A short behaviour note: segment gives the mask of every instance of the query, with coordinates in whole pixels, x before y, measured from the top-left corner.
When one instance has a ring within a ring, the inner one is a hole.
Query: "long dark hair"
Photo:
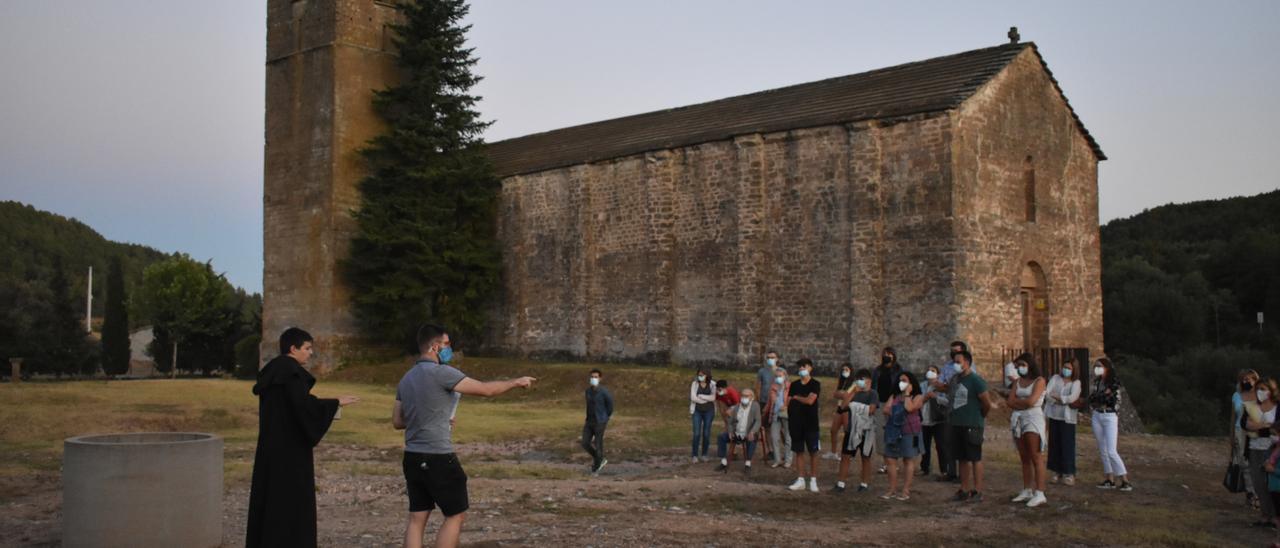
[[[887,346],[882,349],[881,355],[882,359],[880,363],[877,364],[883,363],[883,356],[887,353],[891,355],[892,359],[888,365],[891,366],[898,362],[898,358],[896,350],[892,346]]]
[[[838,372],[837,383],[837,390],[845,390],[855,382],[854,371],[855,371],[853,365],[849,362],[842,363]],[[842,374],[846,369],[850,372],[849,377],[845,378]]]
[[[899,378],[900,378],[905,376],[912,388],[911,396],[917,396],[922,395],[919,383],[914,374],[909,371],[903,370]],[[893,388],[893,395],[896,396],[901,395],[902,391],[898,389],[897,383],[901,381],[895,378]]]
[[[1028,369],[1028,372],[1025,378],[1037,379],[1041,377],[1041,371],[1034,358],[1030,353],[1024,353],[1015,359],[1015,364],[1021,363],[1026,365]]]
[[[1107,386],[1116,386],[1120,384],[1119,380],[1114,367],[1110,359],[1104,356],[1099,358],[1094,362],[1098,365],[1101,365],[1104,369],[1104,378],[1103,383]]]

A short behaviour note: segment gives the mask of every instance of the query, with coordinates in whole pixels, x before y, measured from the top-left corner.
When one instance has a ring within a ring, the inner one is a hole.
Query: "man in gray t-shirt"
[[[396,400],[400,405],[401,416],[405,427],[405,450],[409,452],[431,454],[453,454],[450,422],[456,403],[458,392],[454,391],[455,386],[467,376],[452,366],[421,358],[403,377],[397,389]]]
[[[438,505],[445,519],[437,535],[437,546],[457,546],[469,503],[466,484],[467,478],[453,450],[451,439],[451,424],[458,394],[490,397],[499,395],[517,387],[528,388],[536,379],[529,377],[500,381],[482,382],[470,378],[457,369],[448,365],[453,354],[448,333],[443,327],[427,324],[419,329],[417,341],[420,351],[419,360],[403,377],[398,387],[391,420],[395,428],[405,430],[405,451],[402,465],[409,499],[409,521],[405,534],[404,547],[422,547],[422,539],[430,512]]]

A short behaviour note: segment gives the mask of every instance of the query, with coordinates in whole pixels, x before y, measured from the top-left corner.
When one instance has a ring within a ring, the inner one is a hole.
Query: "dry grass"
[[[1219,486],[1224,448],[1219,440],[1126,435],[1120,446],[1139,489],[1133,493],[1101,492],[1092,487],[1099,474],[1094,440],[1086,427],[1078,435],[1081,484],[1073,488],[1051,487],[1051,505],[1033,510],[1003,502],[1019,488],[1019,464],[1006,434],[987,442],[987,503],[964,506],[943,502],[953,485],[917,481],[912,504],[883,503],[873,496],[789,494],[780,487],[793,477],[789,471],[761,469],[750,482],[682,464],[636,472],[643,456],[685,456],[689,437],[687,394],[691,371],[683,368],[607,365],[605,381],[617,398],[617,413],[608,433],[610,456],[621,467],[631,460],[633,479],[590,484],[595,503],[530,501],[529,510],[571,522],[632,512],[636,505],[693,507],[712,516],[780,527],[791,520],[818,519],[860,531],[861,524],[883,533],[868,542],[895,542],[889,530],[913,531],[914,542],[926,545],[1022,545],[1027,538],[1041,545],[1219,546],[1263,543],[1269,534],[1245,526],[1256,518]],[[80,434],[156,430],[214,432],[226,438],[225,471],[227,485],[244,487],[251,471],[257,424],[256,403],[249,382],[211,379],[0,384],[0,504],[23,496],[35,484],[58,477],[63,439]],[[535,388],[494,399],[464,398],[454,440],[467,446],[468,473],[479,480],[501,480],[562,490],[567,480],[581,479],[584,457],[577,445],[584,413],[582,397],[590,364],[544,363],[472,358],[460,365],[468,375],[484,380],[531,374],[541,379]],[[394,487],[403,435],[388,426],[395,386],[409,362],[352,366],[321,380],[314,391],[320,397],[355,394],[364,401],[343,411],[322,445],[328,456],[320,464],[324,473],[348,477],[381,477]],[[730,488],[689,492],[691,480],[701,485],[724,480]],[[753,381],[751,373],[730,373],[735,386]],[[989,428],[994,435],[1006,429],[997,413]],[[829,464],[823,463],[823,488],[829,487]],[[875,477],[876,489],[883,489],[884,476]],[[525,505],[513,504],[504,509],[510,513]]]

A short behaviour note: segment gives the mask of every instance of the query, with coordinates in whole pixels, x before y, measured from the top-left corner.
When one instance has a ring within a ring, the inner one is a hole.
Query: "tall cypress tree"
[[[479,335],[484,325],[483,305],[496,294],[500,282],[501,252],[496,240],[495,223],[500,182],[483,150],[482,131],[490,124],[480,120],[470,89],[481,79],[470,72],[477,61],[464,43],[469,27],[460,24],[469,10],[464,0],[421,0],[399,4],[403,22],[395,27],[401,84],[376,93],[373,106],[387,124],[386,132],[372,140],[363,151],[370,174],[360,183],[361,205],[354,215],[358,227],[344,268],[352,289],[356,317],[366,335],[376,341],[399,345],[409,340],[417,325],[428,319],[441,322],[466,335]]]
[[[102,328],[102,363],[104,372],[109,375],[120,375],[128,372],[131,355],[126,293],[123,268],[119,257],[114,257],[111,263],[106,282],[106,300],[104,308],[104,320]]]

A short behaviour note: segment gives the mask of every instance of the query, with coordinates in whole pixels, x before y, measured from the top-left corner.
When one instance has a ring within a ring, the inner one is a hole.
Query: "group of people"
[[[898,363],[896,350],[885,347],[874,370],[842,364],[834,393],[829,450],[822,458],[840,461],[834,492],[845,492],[854,460],[859,464],[857,492],[869,491],[875,456],[888,480],[882,499],[910,500],[914,475],[929,475],[936,463],[937,480],[959,482],[954,501],[983,501],[983,448],[986,417],[996,403],[965,342],[951,343],[948,363],[927,367],[922,380]],[[246,536],[246,546],[314,546],[317,542],[313,451],[344,406],[359,403],[357,396],[321,399],[309,393],[316,380],[304,367],[313,355],[313,337],[299,328],[289,328],[279,338],[280,355],[261,368],[252,392],[259,398],[259,433],[253,468]],[[457,546],[469,503],[466,477],[450,440],[460,395],[490,397],[534,384],[534,377],[478,382],[450,364],[454,352],[447,329],[429,324],[418,329],[418,359],[400,381],[389,423],[406,434],[402,464],[408,507],[404,546],[421,547],[429,514],[438,507],[445,518],[437,533],[437,546]],[[754,385],[739,390],[701,368],[690,385],[689,408],[692,422],[691,459],[706,463],[713,425],[719,415],[725,425],[718,439],[719,471],[727,471],[736,448],[741,448],[747,474],[758,448],[774,468],[794,466],[797,476],[789,490],[818,492],[822,383],[814,377],[814,363],[805,357],[795,362],[795,380],[776,352],[768,352]],[[1094,363],[1091,390],[1083,401],[1078,363],[1069,360],[1054,377],[1046,380],[1031,355],[1022,355],[1006,369],[1011,429],[1022,463],[1023,490],[1011,500],[1033,507],[1045,504],[1046,476],[1052,471],[1054,483],[1075,484],[1075,427],[1080,409],[1090,408],[1105,476],[1098,488],[1132,490],[1116,445],[1121,387],[1109,359],[1100,358]],[[1280,475],[1274,472],[1279,451],[1274,444],[1276,382],[1242,374],[1236,409],[1241,462],[1249,463],[1251,491],[1268,519],[1275,517],[1275,502],[1260,495],[1269,480],[1272,492],[1280,492]],[[604,434],[614,410],[614,397],[603,385],[604,372],[595,368],[587,381],[582,448],[592,457],[591,472],[596,475],[605,467]]]
[[[1238,373],[1236,390],[1232,396],[1232,464],[1241,471],[1240,483],[1248,504],[1261,512],[1261,519],[1253,523],[1254,526],[1276,528],[1280,521],[1277,517],[1277,510],[1280,506],[1280,471],[1277,466],[1277,461],[1280,457],[1280,423],[1277,419],[1277,381],[1270,378],[1263,379],[1255,370],[1243,370]],[[1280,535],[1274,545],[1280,545]]]
[[[707,463],[712,426],[719,414],[725,426],[718,438],[718,471],[727,472],[737,446],[743,449],[744,474],[749,474],[758,448],[771,467],[794,467],[797,475],[789,490],[818,492],[818,458],[839,461],[837,478],[831,490],[838,493],[849,488],[849,473],[855,460],[858,464],[857,492],[869,491],[876,457],[880,459],[879,472],[888,476],[882,499],[910,500],[914,475],[929,476],[936,470],[936,480],[960,483],[954,501],[983,501],[983,448],[987,413],[998,405],[984,378],[976,371],[967,344],[957,340],[950,345],[948,363],[926,367],[922,379],[899,363],[896,350],[885,347],[874,369],[856,369],[849,362],[840,366],[831,403],[828,451],[821,452],[821,382],[814,377],[811,359],[798,359],[793,372],[781,364],[777,352],[768,352],[753,386],[738,391],[723,379],[715,380],[708,369],[699,369],[690,386],[689,409],[692,420],[691,461]],[[1099,489],[1133,490],[1117,448],[1118,414],[1122,390],[1111,361],[1105,357],[1095,360],[1090,378],[1073,357],[1064,361],[1059,372],[1047,378],[1031,354],[1023,354],[1007,365],[1005,374],[1011,433],[1021,461],[1023,489],[1010,500],[1033,508],[1047,503],[1046,483],[1075,485],[1076,468],[1075,430],[1081,410],[1089,409],[1104,472]],[[1082,385],[1092,382],[1087,398]]]

